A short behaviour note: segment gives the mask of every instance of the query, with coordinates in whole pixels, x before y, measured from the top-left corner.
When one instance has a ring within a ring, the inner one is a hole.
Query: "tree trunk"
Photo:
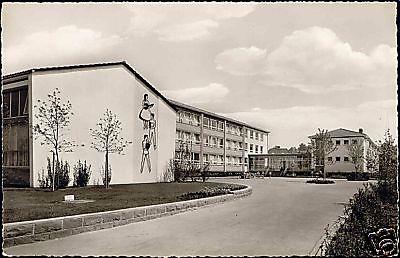
[[[108,174],[109,173],[108,168],[108,150],[106,150],[105,159],[105,187],[107,188],[109,187]]]
[[[56,150],[56,161],[55,170],[53,172],[53,189],[51,190],[55,191],[55,178],[56,174],[57,166],[59,162],[59,157],[57,147]]]
[[[52,177],[54,177],[55,171],[55,154],[56,153],[52,152],[53,156],[52,154],[52,169],[53,173]],[[54,180],[52,180],[52,191],[54,191]]]

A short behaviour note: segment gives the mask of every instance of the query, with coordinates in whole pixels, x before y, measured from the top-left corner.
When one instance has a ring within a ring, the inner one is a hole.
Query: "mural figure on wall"
[[[151,163],[149,155],[150,154],[151,142],[147,134],[146,135],[145,133],[144,138],[142,141],[142,152],[141,167],[140,172],[143,173],[144,166],[146,161],[147,166],[150,174],[151,170]]]
[[[148,94],[144,94],[142,102],[142,108],[139,114],[139,119],[143,121],[144,137],[142,141],[142,152],[141,167],[140,172],[143,173],[144,166],[146,162],[150,174],[151,171],[150,150],[151,146],[153,146],[154,151],[157,147],[157,122],[154,114],[152,110],[154,103],[150,103],[149,99]]]
[[[157,128],[157,124],[154,113],[152,113],[151,116],[149,123],[149,132],[150,140],[153,144],[153,148],[156,149],[157,147],[157,140],[156,142],[157,134],[156,130]]]
[[[152,113],[154,117],[154,114],[151,109],[154,105],[155,104],[150,103],[150,101],[148,99],[148,94],[144,94],[144,97],[142,101],[142,108],[139,114],[139,118],[143,121],[143,129],[149,129],[149,122],[151,118]]]

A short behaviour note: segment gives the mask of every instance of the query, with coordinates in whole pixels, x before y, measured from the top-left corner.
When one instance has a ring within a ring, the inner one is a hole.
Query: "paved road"
[[[253,193],[250,197],[176,215],[99,231],[85,233],[64,238],[13,247],[4,250],[6,254],[19,255],[117,255],[137,256],[141,255],[162,256],[216,256],[307,255],[321,235],[326,224],[330,223],[343,213],[343,205],[363,184],[359,182],[349,182],[342,180],[338,180],[335,185],[321,185],[305,184],[305,179],[280,178],[247,180],[227,179],[223,180],[247,184],[253,186]]]

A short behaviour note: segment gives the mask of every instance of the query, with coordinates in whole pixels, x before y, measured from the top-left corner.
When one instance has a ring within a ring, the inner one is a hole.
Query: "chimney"
[[[359,133],[363,133],[363,128],[359,128]]]

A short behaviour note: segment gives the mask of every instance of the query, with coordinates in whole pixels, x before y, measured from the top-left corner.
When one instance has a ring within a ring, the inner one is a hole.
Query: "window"
[[[259,135],[257,131],[255,134],[255,140],[258,140],[258,137]]]
[[[328,161],[332,161],[332,157],[328,157]]]
[[[253,139],[253,135],[254,133],[251,129],[250,131],[250,139]]]
[[[352,144],[357,144],[358,142],[355,138],[353,141],[352,139]]]
[[[194,134],[194,139],[196,143],[200,143],[200,135],[198,134]]]
[[[223,165],[223,156],[222,155],[218,155],[217,159],[217,163],[221,165],[222,163]]]
[[[200,116],[196,114],[192,114],[192,124],[196,125],[197,127],[200,123]]]
[[[253,144],[250,144],[250,151],[252,154],[253,150]]]
[[[18,116],[19,112],[18,113],[19,105],[19,92],[17,91],[13,91],[15,92],[11,92],[11,117],[15,117]]]
[[[336,140],[336,145],[340,145],[340,140]]]
[[[3,117],[6,118],[10,117],[10,94],[8,91],[7,93],[3,93]]]
[[[336,157],[336,162],[340,162],[340,157]]]
[[[216,137],[212,137],[212,143],[213,147],[217,147],[217,143],[218,139]]]
[[[203,160],[206,164],[209,160],[208,157],[208,154],[203,154]]]
[[[218,124],[218,129],[222,131],[224,130],[224,122],[219,121]]]
[[[217,129],[217,127],[218,121],[211,119],[210,118],[211,125],[211,129]]]
[[[204,136],[203,140],[204,142],[204,146],[208,146],[209,144],[209,136]]]
[[[255,145],[255,153],[258,153],[258,145]]]
[[[349,157],[344,157],[344,161],[347,162],[349,161]]]
[[[263,141],[263,136],[264,136],[261,132],[260,134],[260,140]]]
[[[203,119],[203,123],[204,127],[207,127],[208,129],[209,125],[209,119],[205,117]]]
[[[263,146],[260,146],[260,152],[262,155],[263,151]]]
[[[246,129],[244,129],[245,138],[248,138],[248,130]]]
[[[248,143],[245,143],[245,149],[247,152],[248,148]]]
[[[346,145],[350,144],[349,143],[349,140],[344,140],[343,144]]]
[[[219,147],[222,148],[224,147],[224,141],[221,137],[219,140]]]

